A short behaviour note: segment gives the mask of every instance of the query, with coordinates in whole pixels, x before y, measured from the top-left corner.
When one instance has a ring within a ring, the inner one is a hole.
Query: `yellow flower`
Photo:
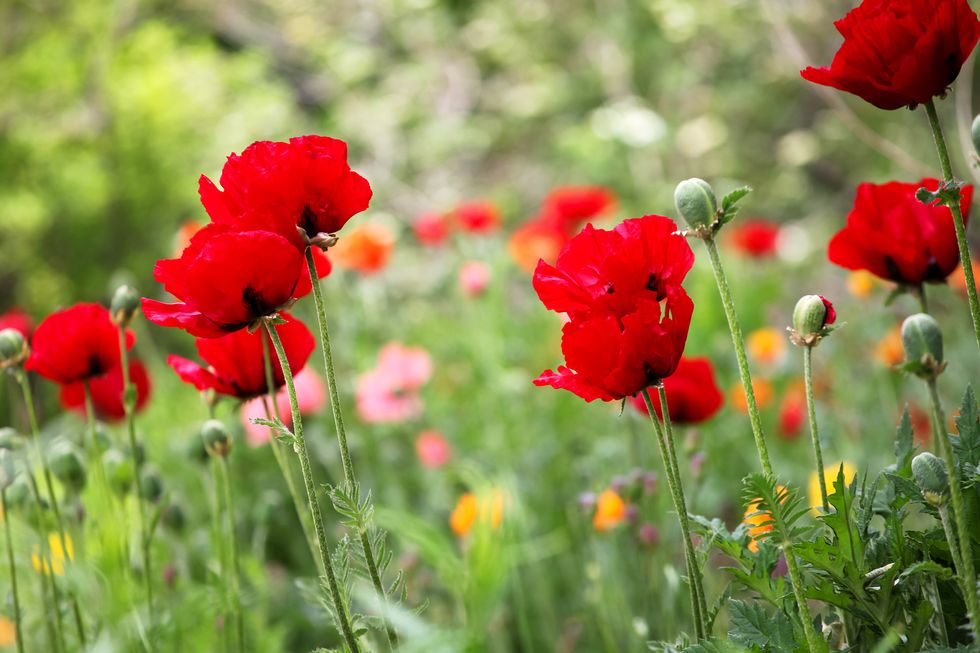
[[[787,349],[787,342],[788,338],[786,332],[772,327],[767,327],[754,330],[747,335],[746,344],[750,356],[759,362],[765,364],[775,364],[783,358]]]
[[[0,617],[0,647],[12,647],[16,642],[16,628],[14,623],[8,619]]]
[[[844,461],[835,463],[831,465],[826,465],[824,469],[824,477],[828,496],[834,493],[833,483],[836,481],[839,469],[843,463],[844,478],[845,486],[849,487],[856,475],[857,469],[851,462]],[[818,475],[816,471],[811,473],[808,484],[808,497],[812,510],[815,515],[819,515],[822,511],[822,500]]]
[[[859,270],[850,273],[847,278],[846,283],[847,288],[852,295],[857,298],[867,298],[871,293],[875,287],[882,284],[877,277],[865,270]]]
[[[750,551],[755,552],[759,551],[759,536],[773,531],[773,525],[769,522],[771,518],[771,514],[767,511],[760,511],[759,501],[757,500],[749,504],[746,508],[742,522],[750,526],[747,532],[750,537],[748,547]],[[777,495],[785,491],[785,486],[777,486]]]
[[[489,523],[492,529],[497,529],[502,521],[504,506],[504,493],[499,490],[493,490],[489,497],[478,498],[475,494],[468,492],[461,495],[449,519],[450,527],[458,537],[464,537],[469,534],[477,520],[485,523]]]
[[[598,496],[596,503],[596,510],[593,520],[593,526],[598,531],[607,531],[617,526],[625,520],[627,504],[613,489],[607,489]]]
[[[55,575],[63,575],[67,548],[67,560],[74,560],[73,542],[71,538],[66,532],[65,537],[65,546],[63,549],[60,534],[51,532],[48,536],[48,546],[50,553],[50,559],[42,557],[39,547],[35,546],[34,552],[32,554],[32,563],[35,571],[49,574],[53,571]]]
[[[876,343],[874,352],[875,358],[888,367],[893,367],[901,364],[904,360],[904,349],[901,336],[901,327],[897,324],[881,340]]]

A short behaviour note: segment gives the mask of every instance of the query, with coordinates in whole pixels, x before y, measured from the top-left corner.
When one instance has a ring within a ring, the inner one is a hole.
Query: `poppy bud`
[[[946,503],[949,486],[948,476],[945,464],[941,459],[928,452],[922,452],[913,459],[911,465],[914,478],[925,500],[934,507],[941,507]]]
[[[135,475],[131,459],[118,449],[108,449],[102,456],[102,461],[108,482],[113,490],[121,494],[126,493],[132,485]]]
[[[81,490],[86,484],[86,471],[81,456],[73,444],[66,440],[60,439],[53,443],[48,453],[48,460],[51,471],[57,479],[67,486],[77,491]]]
[[[5,491],[9,488],[16,478],[17,472],[13,453],[6,449],[0,449],[0,491]]]
[[[181,532],[185,526],[186,520],[186,516],[182,507],[178,503],[172,502],[163,510],[161,518],[165,526],[176,532]]]
[[[140,306],[140,296],[136,289],[128,285],[122,285],[115,292],[110,303],[110,313],[113,323],[119,326],[124,327],[128,326],[136,312]]]
[[[26,475],[18,475],[9,486],[5,489],[8,506],[24,507],[29,505],[33,498],[30,487],[28,483]],[[28,511],[29,514],[34,511]]]
[[[231,438],[223,423],[217,420],[212,419],[205,422],[202,428],[201,434],[205,448],[210,455],[215,456],[226,457],[230,452],[232,444]]]
[[[831,302],[819,295],[806,295],[797,302],[793,312],[793,325],[791,330],[791,339],[797,346],[815,346],[830,330],[826,328],[835,321],[836,313]]]
[[[712,188],[706,181],[698,178],[692,178],[680,182],[675,189],[674,196],[675,207],[679,215],[693,228],[710,225],[716,220],[718,207],[716,197]]]
[[[924,378],[934,378],[944,369],[943,354],[943,338],[938,322],[928,314],[920,313],[908,317],[903,323],[901,331],[903,346],[905,352],[906,368],[911,372]]]
[[[980,153],[980,115],[977,115],[974,120],[971,127],[971,136],[974,147],[977,153]]]
[[[0,369],[5,369],[9,367],[20,365],[30,357],[30,348],[21,332],[12,328],[8,328],[0,331]]]
[[[145,470],[141,475],[141,480],[140,478],[142,496],[147,502],[155,503],[159,500],[163,493],[163,483],[159,474],[151,470]]]
[[[19,445],[20,436],[15,429],[8,427],[0,428],[0,449],[12,451]]]

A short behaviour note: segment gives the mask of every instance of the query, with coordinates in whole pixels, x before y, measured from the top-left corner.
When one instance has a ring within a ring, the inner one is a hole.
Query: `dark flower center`
[[[89,371],[88,376],[99,376],[107,371],[101,359],[98,354],[92,353],[89,358]]]
[[[242,302],[246,305],[253,316],[263,316],[272,314],[276,309],[276,307],[268,305],[263,299],[258,292],[254,290],[250,285],[243,290],[242,297]]]
[[[306,232],[309,237],[315,236],[318,232],[316,224],[317,220],[317,214],[307,205],[305,205],[298,223]]]

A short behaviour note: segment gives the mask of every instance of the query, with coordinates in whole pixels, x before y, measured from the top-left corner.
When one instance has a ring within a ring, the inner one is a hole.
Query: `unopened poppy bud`
[[[110,304],[110,314],[113,322],[117,325],[123,327],[127,326],[131,321],[136,312],[140,306],[140,296],[136,289],[128,285],[123,285],[116,290]]]
[[[971,128],[971,134],[972,142],[976,152],[980,155],[980,115],[977,115],[974,119]]]
[[[830,331],[827,327],[833,324],[836,319],[836,312],[831,302],[820,295],[806,295],[797,302],[793,312],[793,325],[791,331],[791,341],[799,346],[814,346]]]
[[[716,197],[712,188],[706,181],[698,178],[691,178],[678,183],[674,193],[675,206],[678,214],[693,228],[709,225],[715,221],[718,209]]]
[[[925,500],[934,507],[940,507],[946,504],[949,487],[949,482],[945,462],[929,452],[922,452],[913,459],[911,465],[914,478]]]
[[[226,457],[230,452],[232,444],[231,438],[224,424],[220,421],[211,419],[205,422],[202,428],[201,433],[205,448],[210,455],[215,456]]]
[[[155,503],[159,500],[163,493],[163,481],[159,474],[151,470],[146,470],[141,475],[141,480],[140,478],[142,496],[147,502]]]
[[[13,452],[6,449],[0,449],[0,490],[5,491],[12,485],[16,478],[17,474],[16,466]]]
[[[165,526],[176,532],[182,531],[186,522],[186,516],[184,511],[180,504],[172,502],[163,510],[161,518]]]
[[[903,323],[901,333],[907,366],[909,370],[917,375],[925,377],[934,377],[940,373],[944,366],[943,339],[941,330],[937,321],[929,315],[924,313],[920,313],[908,317]]]
[[[18,366],[25,362],[30,355],[30,349],[25,338],[21,332],[12,328],[8,328],[0,331],[0,369],[4,369],[15,366]]]
[[[50,469],[54,476],[65,485],[76,491],[81,490],[86,484],[86,470],[80,454],[74,445],[66,440],[57,440],[52,445],[48,454],[48,461]]]
[[[108,449],[102,456],[102,461],[106,474],[107,479],[113,490],[121,494],[126,493],[132,486],[135,475],[131,459],[118,449]]]

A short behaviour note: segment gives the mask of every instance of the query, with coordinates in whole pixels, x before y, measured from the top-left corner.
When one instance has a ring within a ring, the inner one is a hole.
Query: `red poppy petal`
[[[150,322],[167,327],[177,327],[185,330],[192,335],[205,338],[215,338],[227,335],[228,331],[199,312],[191,309],[184,303],[166,303],[154,300],[142,298],[142,308],[145,316]]]

